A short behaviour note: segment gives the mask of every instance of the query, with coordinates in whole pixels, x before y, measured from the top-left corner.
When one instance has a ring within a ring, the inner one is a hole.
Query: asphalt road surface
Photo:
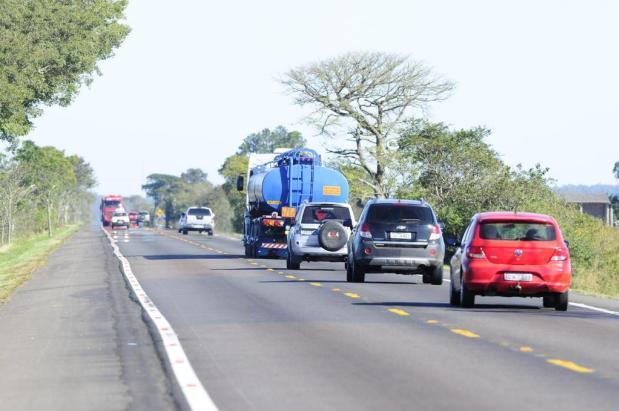
[[[619,410],[619,316],[574,306],[564,313],[542,308],[540,299],[508,298],[478,298],[479,304],[471,310],[448,306],[448,282],[441,286],[424,285],[418,276],[368,275],[366,284],[346,284],[342,263],[304,263],[298,271],[286,270],[284,260],[244,259],[240,241],[216,236],[136,229],[116,234],[116,240],[145,291],[174,328],[200,380],[220,410],[294,410],[498,409]],[[619,312],[617,301],[573,296],[571,300]]]

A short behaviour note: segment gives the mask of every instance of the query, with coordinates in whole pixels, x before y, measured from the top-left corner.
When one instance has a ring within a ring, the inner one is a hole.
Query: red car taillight
[[[551,258],[551,261],[565,261],[569,259],[569,253],[567,249],[563,248],[557,248]]]
[[[473,259],[485,259],[486,257],[481,247],[477,246],[469,246],[467,250],[467,257]]]
[[[436,225],[434,225],[431,233],[429,239],[431,241],[439,240],[440,239],[442,235],[441,231],[440,226]]]
[[[363,223],[359,231],[359,235],[364,238],[371,239],[372,239],[372,235],[370,231],[369,225],[367,223]]]

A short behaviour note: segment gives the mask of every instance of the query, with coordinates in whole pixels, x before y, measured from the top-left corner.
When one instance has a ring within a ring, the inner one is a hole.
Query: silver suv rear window
[[[479,233],[482,239],[494,240],[517,241],[552,241],[556,240],[556,232],[554,226],[551,224],[517,221],[519,222],[487,222],[481,224]]]
[[[395,224],[399,223],[430,224],[434,224],[433,214],[430,208],[426,206],[413,205],[409,204],[375,204],[370,206],[366,220],[370,224]]]
[[[211,213],[210,209],[204,208],[194,208],[188,210],[188,215],[199,216],[209,216],[212,214]]]
[[[305,209],[301,222],[305,224],[319,224],[323,221],[328,220],[350,220],[351,216],[348,208],[344,207],[330,206],[307,206]]]

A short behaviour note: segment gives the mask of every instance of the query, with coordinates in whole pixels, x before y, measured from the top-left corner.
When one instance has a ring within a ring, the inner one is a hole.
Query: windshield
[[[433,224],[434,220],[432,212],[429,207],[424,206],[401,204],[375,204],[368,210],[367,221],[370,224],[381,224],[408,223]]]
[[[482,223],[480,227],[480,238],[485,239],[513,241],[552,241],[556,240],[556,232],[553,225],[549,224],[530,222],[490,222],[486,223]]]
[[[104,201],[103,204],[104,207],[117,207],[121,204],[120,201],[116,200],[107,200],[109,201]]]
[[[188,215],[199,216],[210,216],[211,214],[211,210],[207,208],[193,208],[188,210]]]
[[[326,220],[351,220],[349,209],[345,207],[331,206],[307,206],[305,209],[301,222],[307,224],[318,224]]]

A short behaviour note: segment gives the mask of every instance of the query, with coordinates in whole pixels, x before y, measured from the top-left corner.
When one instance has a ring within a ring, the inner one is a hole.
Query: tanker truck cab
[[[287,269],[299,269],[301,261],[329,261],[342,262],[346,260],[347,254],[347,242],[355,222],[351,206],[345,203],[311,202],[300,206],[293,226],[289,228],[288,239],[288,246]]]

